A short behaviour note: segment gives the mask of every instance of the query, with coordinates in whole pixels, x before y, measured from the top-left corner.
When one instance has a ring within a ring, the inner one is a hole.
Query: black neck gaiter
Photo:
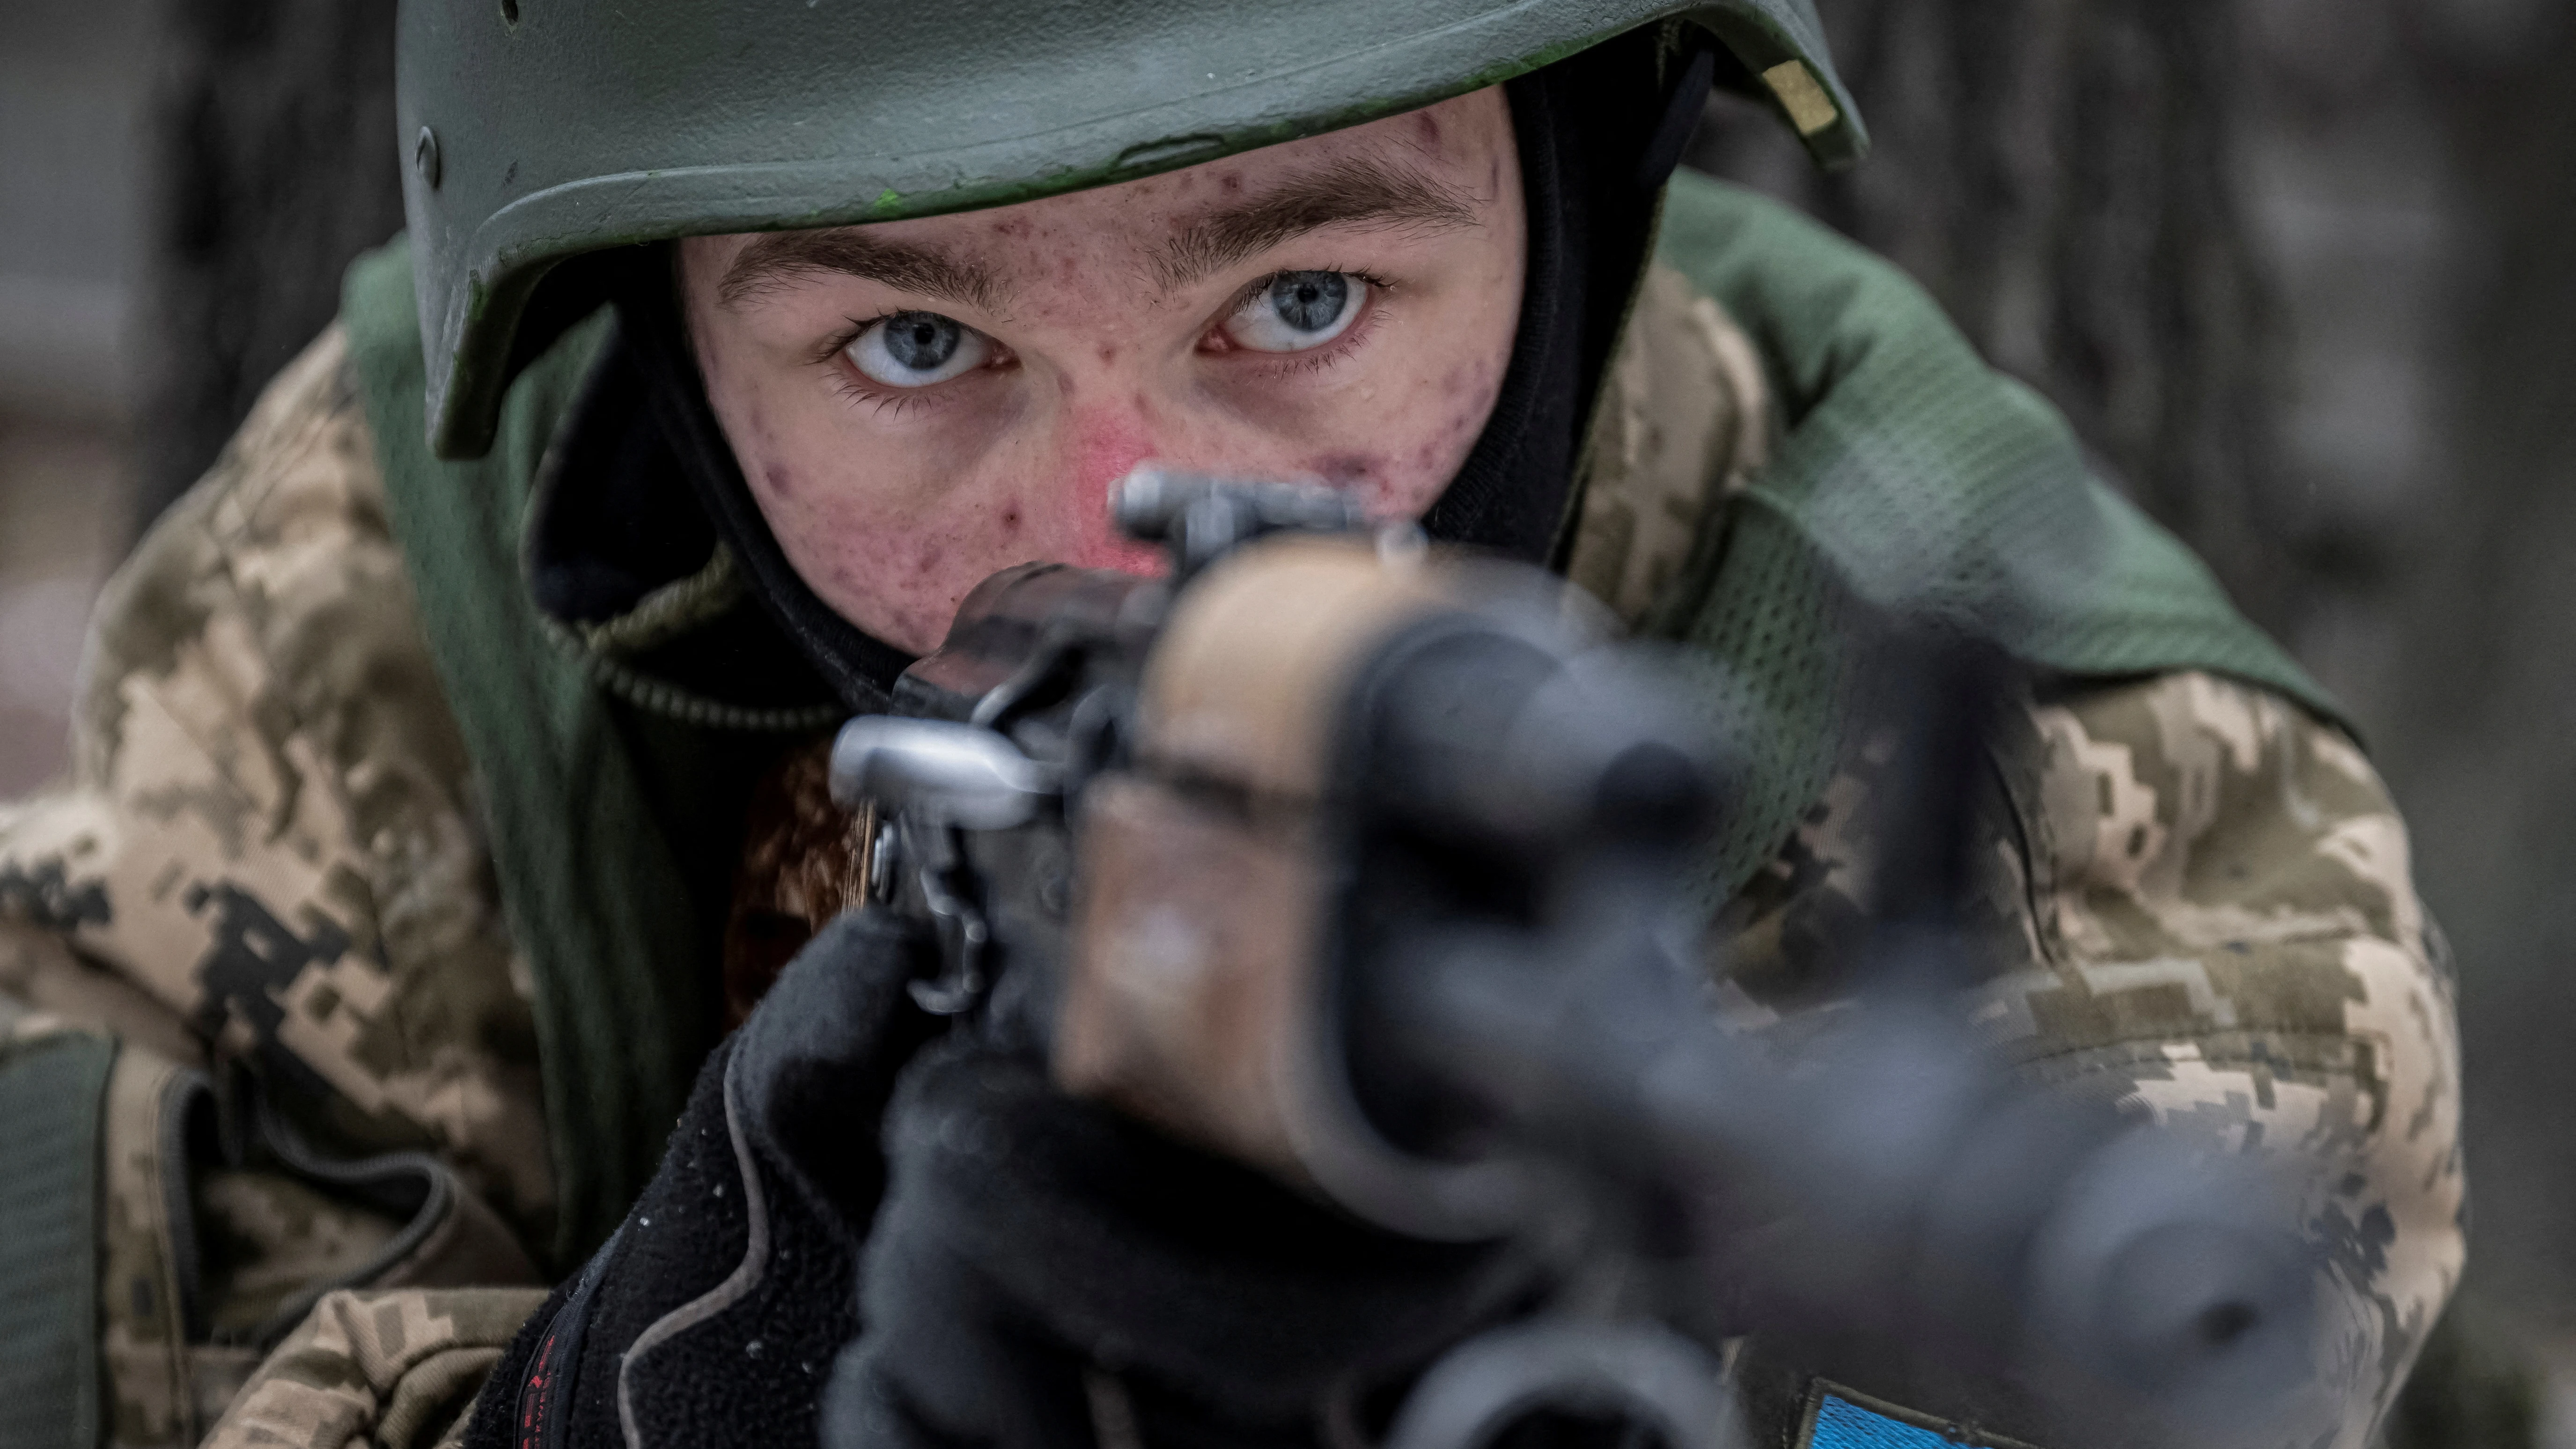
[[[1712,67],[1709,52],[1660,54],[1660,31],[1648,28],[1506,83],[1529,221],[1524,291],[1512,357],[1488,423],[1458,474],[1423,519],[1431,537],[1541,564],[1557,560],[1585,427],[1651,241],[1657,200],[1701,111]],[[707,527],[733,550],[766,612],[836,695],[856,711],[884,710],[893,681],[913,658],[839,616],[795,573],[761,515],[707,398],[676,308],[668,248],[646,247],[600,260],[622,324],[609,366],[640,389],[611,426],[575,427],[567,441],[654,498],[632,497],[628,515],[670,515],[676,489],[693,499]],[[590,509],[545,508],[533,552],[539,576],[586,577],[583,553],[637,532],[620,518],[581,519],[612,500],[586,487]],[[561,472],[591,472],[594,460],[580,458]]]
[[[1711,70],[1707,51],[1657,59],[1657,31],[1643,29],[1505,84],[1515,130],[1528,220],[1524,294],[1511,363],[1484,430],[1453,482],[1422,520],[1433,539],[1486,548],[1529,563],[1556,562],[1584,431],[1651,241],[1657,202],[1705,102]]]
[[[674,276],[666,260],[617,293],[621,343],[631,349],[665,445],[678,461],[716,535],[731,548],[764,608],[846,704],[862,713],[889,709],[893,682],[915,657],[863,631],[823,602],[792,567],[760,511],[708,399],[676,306]]]

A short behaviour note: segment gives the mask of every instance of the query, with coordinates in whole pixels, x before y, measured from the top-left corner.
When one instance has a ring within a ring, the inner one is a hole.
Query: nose
[[[1181,444],[1171,428],[1159,425],[1141,397],[1110,405],[1078,406],[1071,413],[1069,447],[1059,477],[1069,480],[1066,536],[1072,541],[1069,561],[1083,567],[1112,568],[1157,575],[1165,568],[1160,550],[1131,540],[1117,530],[1110,514],[1117,483],[1142,462],[1168,461]]]

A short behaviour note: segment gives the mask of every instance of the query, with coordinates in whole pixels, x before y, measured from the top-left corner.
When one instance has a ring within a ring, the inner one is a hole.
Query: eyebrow
[[[1427,234],[1479,226],[1475,199],[1464,191],[1409,169],[1365,156],[1351,157],[1305,173],[1249,202],[1219,210],[1196,222],[1159,250],[1154,269],[1165,288],[1179,288],[1307,232],[1338,224]]]
[[[969,259],[871,234],[865,227],[772,233],[757,238],[736,257],[718,286],[718,299],[727,308],[781,290],[805,278],[823,274],[843,274],[877,281],[899,290],[994,311],[1003,289],[990,270]]]
[[[1427,234],[1478,226],[1476,198],[1455,187],[1372,157],[1351,157],[1298,175],[1251,201],[1220,209],[1193,223],[1155,253],[1151,268],[1165,289],[1177,289],[1298,236],[1330,226],[1357,226]],[[996,311],[1007,289],[990,269],[968,258],[871,234],[865,225],[761,235],[737,256],[718,285],[719,302],[730,308],[818,275],[841,274],[871,280],[918,295]]]

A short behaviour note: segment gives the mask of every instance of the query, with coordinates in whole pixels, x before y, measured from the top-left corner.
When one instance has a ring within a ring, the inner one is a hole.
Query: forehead
[[[784,260],[797,273],[838,268],[803,266],[801,259],[829,252],[833,240],[973,256],[998,272],[1058,264],[1064,248],[1166,252],[1212,222],[1241,224],[1237,243],[1274,231],[1276,240],[1335,223],[1401,227],[1473,223],[1472,210],[1500,194],[1504,169],[1512,164],[1513,131],[1500,87],[1490,87],[1413,111],[1316,136],[1298,139],[1155,176],[996,208],[808,233],[780,233],[699,239],[724,244],[721,263],[741,275],[745,261]],[[1266,201],[1277,203],[1268,217],[1246,215]],[[1174,282],[1174,259],[1155,268]],[[1030,249],[1040,241],[1049,245],[1043,258]]]

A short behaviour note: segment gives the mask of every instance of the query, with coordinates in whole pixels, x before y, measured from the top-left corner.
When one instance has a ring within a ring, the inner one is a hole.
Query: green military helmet
[[[1208,0],[950,0],[935,5],[862,0],[402,0],[398,36],[398,120],[408,153],[406,203],[427,367],[430,444],[441,457],[478,457],[490,447],[502,390],[546,328],[526,319],[542,278],[565,259],[612,246],[707,233],[801,228],[896,219],[1000,205],[1152,174],[1393,114],[1510,78],[1644,25],[1701,26],[1721,43],[1721,81],[1769,98],[1826,165],[1855,160],[1866,135],[1828,59],[1811,0],[1312,0],[1212,3]]]

